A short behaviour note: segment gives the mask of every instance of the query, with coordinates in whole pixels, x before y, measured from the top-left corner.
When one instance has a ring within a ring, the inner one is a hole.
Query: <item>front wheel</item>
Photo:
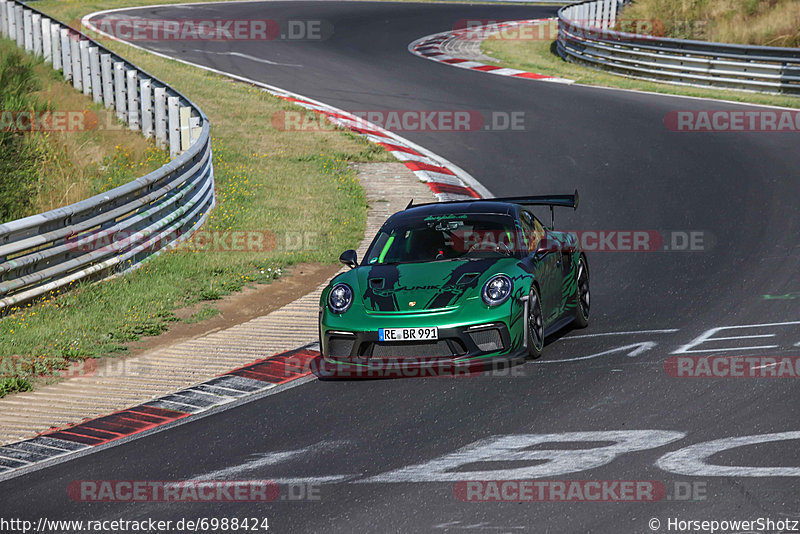
[[[527,336],[527,354],[530,359],[535,359],[541,356],[544,343],[544,324],[542,308],[540,296],[538,288],[534,284],[531,288],[528,299]]]
[[[577,328],[584,328],[588,326],[590,309],[589,270],[585,258],[581,256],[578,264],[576,276],[576,301],[575,318],[574,323]]]

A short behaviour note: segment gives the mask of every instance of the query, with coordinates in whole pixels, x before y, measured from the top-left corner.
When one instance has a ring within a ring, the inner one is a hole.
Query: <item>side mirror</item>
[[[356,268],[358,264],[357,259],[357,255],[355,250],[350,249],[343,252],[338,260],[343,264],[349,266],[351,269]]]
[[[545,236],[540,240],[538,245],[534,253],[534,256],[540,256],[545,255],[548,253],[558,251],[559,249],[557,242],[553,240],[549,239]]]

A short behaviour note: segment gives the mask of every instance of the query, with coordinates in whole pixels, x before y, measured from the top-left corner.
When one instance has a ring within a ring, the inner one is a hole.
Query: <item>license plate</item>
[[[438,329],[435,327],[424,327],[422,328],[394,328],[378,329],[379,341],[405,341],[438,340]]]

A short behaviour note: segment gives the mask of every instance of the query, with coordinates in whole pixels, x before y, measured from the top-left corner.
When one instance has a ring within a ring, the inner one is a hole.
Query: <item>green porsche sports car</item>
[[[577,208],[578,194],[570,195],[515,197],[412,205],[388,218],[359,264],[354,250],[345,251],[339,260],[352,269],[335,276],[321,294],[319,324],[322,364],[341,367],[366,366],[389,362],[402,362],[407,366],[422,366],[445,362],[455,366],[540,357],[546,336],[571,323],[580,328],[588,324],[590,303],[588,263],[574,235],[545,227],[530,210],[530,206],[549,206],[552,218],[554,206]]]

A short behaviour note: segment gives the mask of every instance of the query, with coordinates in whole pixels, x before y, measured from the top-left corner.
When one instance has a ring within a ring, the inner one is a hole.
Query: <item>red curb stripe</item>
[[[413,149],[406,147],[398,145],[380,142],[377,144],[382,146],[390,151],[395,151],[402,152],[419,156],[424,157],[424,155],[417,151]]]
[[[411,161],[406,161],[402,163],[404,163],[410,170],[415,171],[428,171],[435,172],[448,175],[454,175],[454,173],[445,167],[438,166],[421,162]]]
[[[513,77],[533,79],[538,79],[551,78],[551,76],[544,75],[530,72],[522,72],[524,73],[520,73],[511,75]]]
[[[319,355],[319,352],[302,349],[280,354],[234,370],[225,374],[248,378],[277,385],[289,382],[310,374],[308,362]]]
[[[437,182],[427,182],[427,184],[434,193],[445,193],[469,196],[475,198],[481,198],[479,194],[472,189],[467,187]]]
[[[314,104],[310,102],[293,97],[289,96],[280,96],[278,97],[291,102],[292,102],[305,104],[314,106]]]
[[[468,61],[467,59],[453,58],[451,59],[443,60],[440,62],[444,63],[449,64],[454,64],[466,62]]]
[[[104,440],[77,434],[73,434],[65,431],[60,431],[54,433],[42,434],[48,437],[59,439],[72,442],[79,443],[91,446],[95,446],[104,443]]]
[[[146,406],[137,406],[50,433],[41,434],[50,437],[95,446],[148,430],[188,416],[188,413]]]
[[[473,67],[472,70],[474,70],[486,72],[502,69],[504,67],[500,67],[491,65],[482,65],[484,66],[477,67]]]

